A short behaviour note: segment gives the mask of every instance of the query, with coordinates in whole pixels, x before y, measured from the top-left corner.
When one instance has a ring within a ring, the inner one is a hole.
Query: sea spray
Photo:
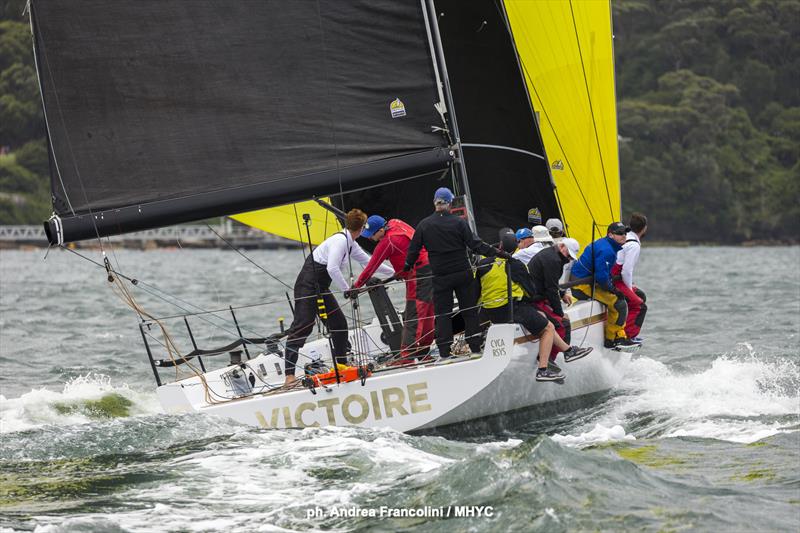
[[[586,424],[569,434],[558,434],[554,437],[564,444],[577,446],[605,441],[619,440],[629,435],[637,437],[676,436],[708,437],[737,442],[754,442],[796,425],[800,414],[800,367],[793,361],[786,358],[773,358],[761,357],[749,350],[745,353],[720,355],[707,367],[698,371],[682,372],[648,357],[641,357],[633,361],[620,387],[606,404],[601,406],[597,416],[590,417]],[[621,425],[622,433],[610,430]]]

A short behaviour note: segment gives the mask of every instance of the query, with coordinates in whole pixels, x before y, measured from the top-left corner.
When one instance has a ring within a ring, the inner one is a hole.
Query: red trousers
[[[430,267],[426,265],[413,270],[410,279],[406,279],[406,305],[404,313],[404,324],[401,342],[401,359],[409,359],[427,354],[428,350],[434,339],[434,312],[432,283]]]
[[[640,332],[647,311],[646,298],[645,294],[637,287],[630,288],[620,279],[614,279],[613,283],[616,289],[623,294],[627,302],[628,308],[628,313],[624,329],[626,334],[629,339],[637,336]],[[618,277],[621,273],[622,265],[616,264],[612,268],[612,278]]]
[[[539,311],[543,312],[548,319],[552,322],[555,327],[557,333],[565,342],[570,343],[570,324],[569,319],[565,316],[560,316],[555,313],[548,302],[545,300],[541,300],[534,304]],[[550,360],[554,361],[559,351],[554,344],[550,354]]]

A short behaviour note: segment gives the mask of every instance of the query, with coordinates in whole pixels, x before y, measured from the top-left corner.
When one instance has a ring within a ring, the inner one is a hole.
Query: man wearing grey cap
[[[551,237],[555,239],[563,238],[565,234],[563,225],[562,221],[556,218],[551,218],[546,221],[545,225]]]

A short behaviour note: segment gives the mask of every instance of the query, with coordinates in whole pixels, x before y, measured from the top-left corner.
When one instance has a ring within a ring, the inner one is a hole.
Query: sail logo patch
[[[392,118],[397,118],[406,116],[406,112],[404,104],[398,97],[390,103],[390,110]]]
[[[551,169],[556,170],[562,170],[564,169],[564,165],[562,161],[561,160],[557,160],[552,163]]]

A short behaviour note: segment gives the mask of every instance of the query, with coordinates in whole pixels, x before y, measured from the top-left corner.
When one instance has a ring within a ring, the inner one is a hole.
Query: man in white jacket
[[[352,291],[342,271],[352,260],[363,267],[369,263],[370,257],[356,242],[366,224],[367,215],[358,209],[353,209],[346,214],[345,229],[327,238],[309,254],[295,282],[294,289],[294,320],[286,333],[287,339],[285,353],[285,385],[295,381],[295,366],[297,362],[299,351],[312,331],[317,315],[325,322],[330,333],[333,349],[333,358],[335,363],[347,364],[348,325],[345,316],[330,289],[332,283],[344,293],[345,298],[355,295],[356,291]],[[394,270],[387,265],[381,264],[375,273],[383,278],[394,276]]]
[[[638,337],[647,311],[646,296],[634,283],[633,274],[639,258],[641,249],[641,239],[647,231],[647,219],[645,215],[635,212],[631,217],[629,223],[629,230],[626,235],[626,241],[617,255],[616,263],[612,269],[612,277],[615,288],[624,296],[628,304],[628,315],[626,320],[625,331],[629,339],[641,342]]]

